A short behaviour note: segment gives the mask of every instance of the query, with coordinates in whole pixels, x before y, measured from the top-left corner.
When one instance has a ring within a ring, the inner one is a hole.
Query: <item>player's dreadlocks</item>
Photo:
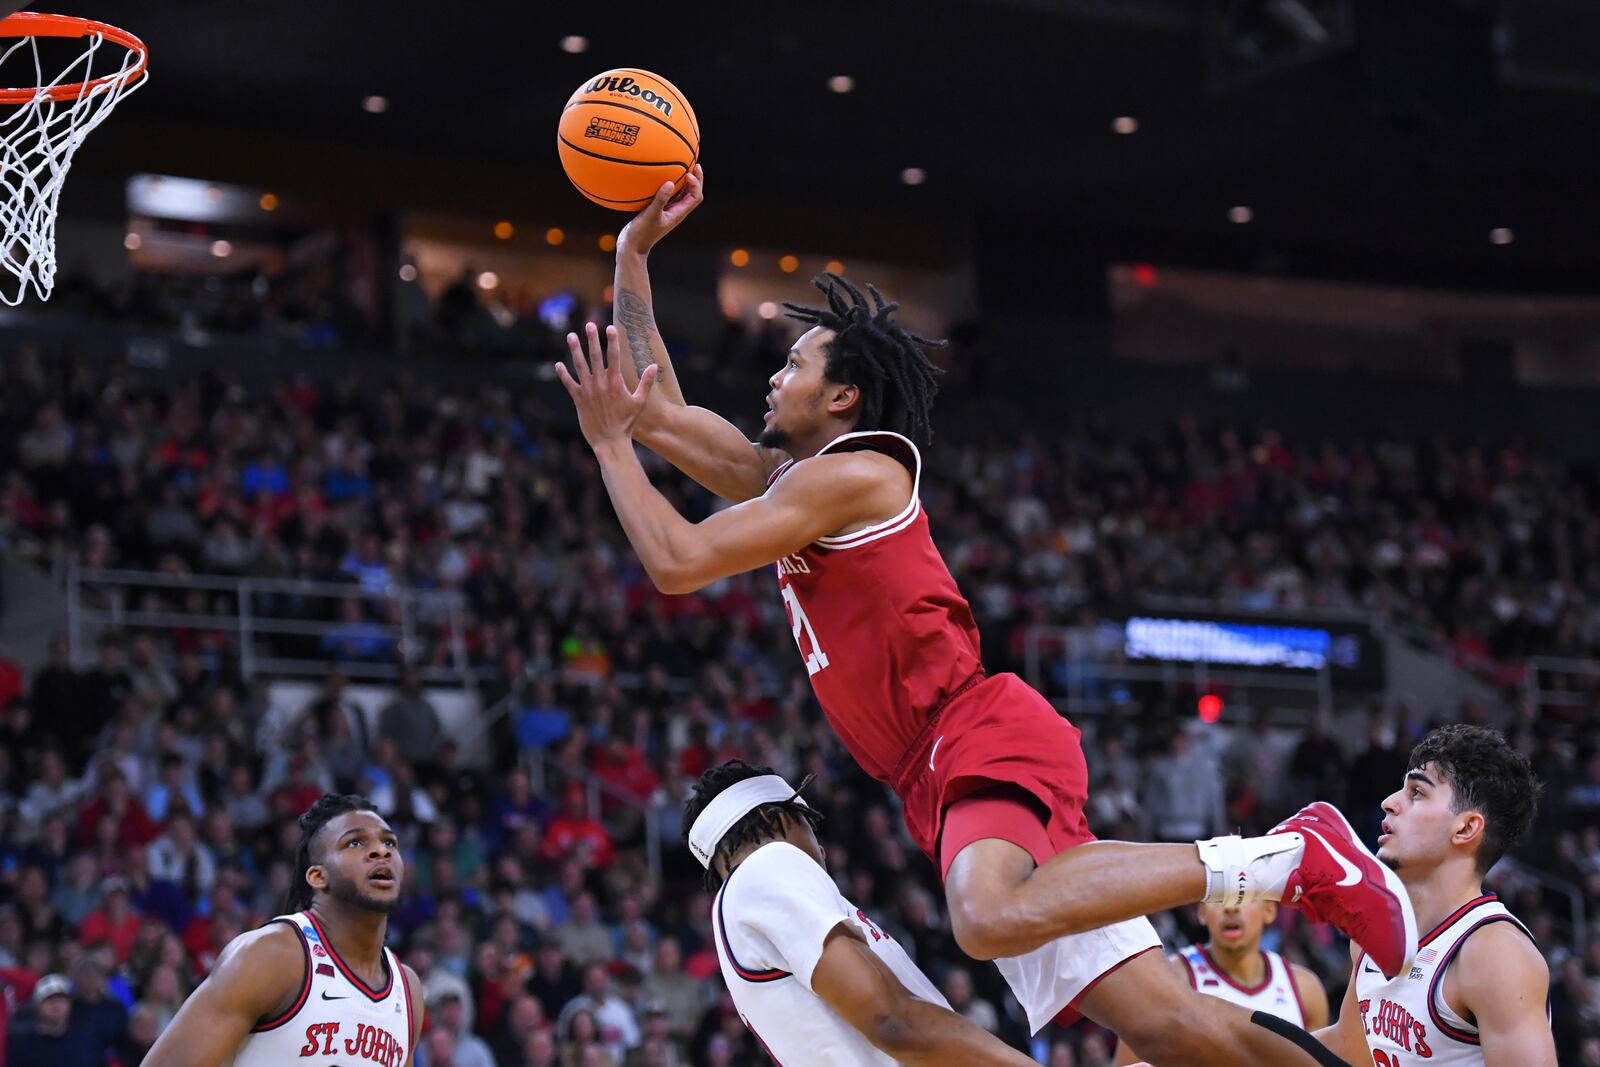
[[[788,317],[831,330],[836,334],[828,346],[825,376],[833,382],[857,386],[861,399],[857,429],[887,429],[924,443],[931,437],[931,410],[940,371],[925,355],[923,346],[941,347],[947,342],[915,335],[891,317],[899,302],[887,302],[872,284],[866,286],[872,306],[853,283],[830,271],[812,280],[814,285],[827,296],[828,309],[815,309],[785,302]]]
[[[716,872],[716,857],[727,857],[745,847],[777,839],[783,834],[782,823],[783,818],[801,819],[810,823],[814,831],[824,818],[820,812],[794,800],[759,805],[734,824],[719,841],[713,861],[706,869],[705,884],[708,892],[715,892],[724,880]],[[694,822],[715,797],[736,783],[752,778],[777,773],[773,768],[753,766],[742,760],[734,759],[708,769],[703,773],[684,803],[683,838],[686,845]]]
[[[307,910],[312,903],[313,891],[304,878],[309,867],[316,865],[311,855],[312,842],[319,832],[333,819],[348,812],[363,811],[377,812],[377,808],[363,796],[352,794],[329,794],[322,796],[298,818],[302,836],[297,849],[290,887],[286,896],[285,913]]]

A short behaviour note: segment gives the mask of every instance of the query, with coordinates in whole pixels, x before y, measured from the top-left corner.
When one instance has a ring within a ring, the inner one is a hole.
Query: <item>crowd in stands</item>
[[[792,777],[814,774],[831,869],[845,893],[906,946],[962,1012],[1059,1067],[1108,1063],[1109,1038],[1088,1024],[1032,1041],[994,968],[962,958],[950,935],[934,870],[906,841],[891,797],[851,763],[815,707],[770,575],[744,574],[683,598],[657,595],[618,532],[593,462],[555,392],[450,388],[396,374],[328,381],[302,373],[253,391],[215,375],[179,382],[57,358],[25,346],[0,354],[0,546],[43,563],[344,583],[350,596],[303,603],[280,591],[272,609],[328,622],[326,635],[259,638],[277,652],[344,665],[408,661],[392,701],[365,713],[336,672],[306,708],[282,706],[263,678],[243,678],[238,637],[218,627],[102,632],[76,662],[63,639],[38,671],[0,670],[0,1008],[8,1066],[136,1063],[230,938],[280,912],[301,811],[326,789],[367,793],[403,834],[410,890],[391,926],[395,950],[422,975],[430,1019],[418,1067],[745,1065],[766,1062],[720,986],[697,867],[679,843],[684,786],[712,763],[737,755]],[[1145,595],[1205,597],[1237,607],[1362,610],[1453,650],[1460,664],[1511,690],[1526,655],[1594,656],[1600,649],[1600,498],[1593,470],[1555,463],[1520,445],[1492,448],[1433,441],[1299,442],[1269,430],[1180,424],[1146,440],[1083,419],[1060,431],[970,441],[955,426],[930,450],[922,491],[936,537],[981,622],[989,670],[1020,669],[1025,627],[1045,622],[1078,635],[1065,654],[1102,656],[1100,623]],[[1357,731],[1207,728],[1156,695],[1084,721],[1094,781],[1091,822],[1102,836],[1178,839],[1264,826],[1311,795],[1344,804],[1367,826],[1429,723],[1482,715],[1478,708],[1390,706],[1352,697]],[[1600,936],[1584,941],[1567,897],[1534,869],[1574,885],[1588,910],[1600,902],[1600,726],[1523,700],[1509,729],[1547,785],[1538,833],[1495,876],[1550,958],[1562,1062],[1600,1064]],[[459,651],[495,720],[488,765],[473,766],[446,732],[415,667],[454,665]],[[1349,958],[1335,935],[1284,910],[1269,940],[1341,990]],[[409,645],[395,641],[389,591],[400,586],[457,594],[459,612],[421,617]],[[232,594],[148,589],[131,608],[204,612]],[[656,484],[692,519],[718,505],[656,462]],[[1191,916],[1167,915],[1160,927],[1175,942],[1197,933]],[[663,842],[659,872],[649,862],[651,838]]]

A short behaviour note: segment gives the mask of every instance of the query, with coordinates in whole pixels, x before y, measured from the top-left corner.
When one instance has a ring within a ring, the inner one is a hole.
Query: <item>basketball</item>
[[[615,68],[586,80],[566,103],[558,127],[558,151],[566,175],[583,195],[606,208],[634,212],[647,205],[665,179],[680,187],[699,157],[700,134],[693,110],[681,92],[661,76],[634,68]]]

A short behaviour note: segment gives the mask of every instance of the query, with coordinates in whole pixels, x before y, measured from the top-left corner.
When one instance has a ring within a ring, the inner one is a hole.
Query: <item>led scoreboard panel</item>
[[[1383,659],[1381,643],[1368,625],[1358,622],[1297,619],[1290,617],[1161,612],[1131,615],[1124,623],[1124,652],[1129,660],[1201,664],[1223,668],[1260,670],[1310,674],[1328,670],[1335,685],[1374,689],[1383,683]]]

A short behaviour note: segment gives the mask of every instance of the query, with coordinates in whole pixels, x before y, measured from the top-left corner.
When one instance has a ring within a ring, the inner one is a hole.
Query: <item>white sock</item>
[[[1288,878],[1298,866],[1303,855],[1304,841],[1300,834],[1290,832],[1252,838],[1225,836],[1196,842],[1200,858],[1207,870],[1207,887],[1204,902],[1236,907],[1253,900],[1281,901],[1286,894]]]

